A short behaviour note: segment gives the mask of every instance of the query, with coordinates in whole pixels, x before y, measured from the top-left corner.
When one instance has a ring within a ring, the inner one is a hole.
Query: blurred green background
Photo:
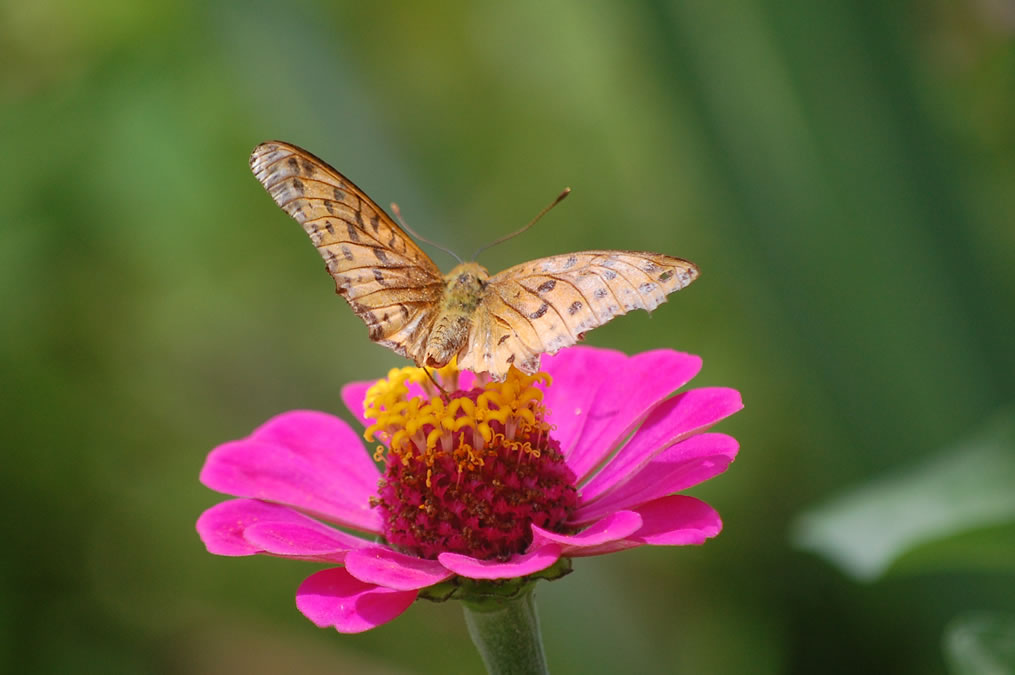
[[[861,582],[832,559],[793,545],[802,513],[887,475],[899,477],[983,431],[1015,397],[1015,9],[1003,0],[847,1],[447,2],[443,3],[38,1],[0,3],[0,359],[4,545],[0,575],[0,671],[15,673],[474,673],[482,669],[457,606],[420,603],[392,623],[357,637],[317,629],[294,608],[294,590],[314,565],[265,558],[229,559],[207,555],[193,529],[198,513],[221,499],[196,481],[206,452],[281,411],[303,407],[339,412],[342,383],[379,376],[400,359],[368,341],[365,328],[343,304],[301,229],[273,205],[246,167],[255,144],[275,137],[304,146],[350,176],[382,205],[396,200],[413,228],[465,254],[530,219],[567,184],[575,193],[529,233],[482,255],[492,271],[527,259],[588,248],[646,249],[687,257],[702,268],[702,279],[651,315],[632,314],[590,334],[587,343],[635,351],[667,346],[703,355],[705,366],[696,383],[740,388],[747,408],[719,428],[741,440],[741,456],[727,474],[694,491],[721,511],[726,530],[702,548],[646,549],[577,562],[575,575],[537,589],[550,664],[555,673],[946,673],[943,638],[951,622],[968,611],[1015,612],[1012,514],[972,519]],[[905,525],[906,504],[859,526],[848,546],[862,552],[884,524]],[[947,512],[964,497],[930,490],[922,508]],[[1004,444],[987,464],[1013,456]]]

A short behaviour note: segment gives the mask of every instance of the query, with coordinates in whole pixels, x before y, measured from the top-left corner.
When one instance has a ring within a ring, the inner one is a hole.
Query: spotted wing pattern
[[[698,275],[698,267],[685,260],[656,253],[624,251],[589,251],[535,260],[512,267],[490,278],[474,319],[465,355],[459,361],[459,366],[478,372],[486,371],[500,380],[512,364],[529,374],[538,370],[540,353],[553,353],[580,340],[584,333],[634,309],[652,310],[666,300],[666,296],[689,285]]]
[[[325,261],[327,270],[335,280],[337,292],[346,299],[354,311],[368,326],[370,339],[421,363],[430,329],[437,314],[445,285],[439,269],[423,251],[362,191],[337,171],[309,152],[290,144],[274,141],[261,144],[251,154],[250,165],[256,177],[279,206],[302,226]]]

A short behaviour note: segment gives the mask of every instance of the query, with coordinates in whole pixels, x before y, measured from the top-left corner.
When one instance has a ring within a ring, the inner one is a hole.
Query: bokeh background
[[[383,205],[396,200],[413,228],[465,254],[526,222],[567,184],[574,194],[527,234],[483,254],[492,271],[530,258],[588,248],[647,249],[687,257],[702,267],[702,279],[651,315],[632,314],[590,334],[587,343],[635,351],[668,346],[703,355],[705,366],[696,383],[740,388],[747,408],[720,427],[741,440],[741,456],[726,474],[694,491],[722,512],[726,530],[702,548],[644,549],[578,562],[573,576],[537,589],[550,664],[555,673],[960,673],[947,650],[949,626],[970,612],[1015,613],[1015,506],[1004,515],[1011,445],[985,459],[1003,508],[916,542],[866,578],[804,543],[821,510],[873,484],[890,500],[928,459],[993,433],[1015,391],[1015,8],[1005,0],[850,1],[685,0],[426,3],[4,0],[0,5],[0,355],[3,539],[0,574],[0,671],[15,673],[476,673],[482,669],[456,605],[417,604],[393,623],[356,637],[314,628],[293,606],[296,586],[315,566],[266,558],[228,559],[207,555],[193,530],[198,514],[220,499],[196,480],[206,452],[284,410],[309,407],[342,414],[338,391],[345,381],[378,377],[400,359],[368,341],[365,329],[341,301],[301,229],[274,206],[248,171],[247,156],[257,142],[278,137],[304,146],[347,174]],[[981,489],[976,466],[964,489],[934,489],[860,523],[844,547],[861,553],[913,514],[944,513]]]

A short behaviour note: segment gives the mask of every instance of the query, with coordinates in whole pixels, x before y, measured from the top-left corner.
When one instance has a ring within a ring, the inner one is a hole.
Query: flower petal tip
[[[369,546],[349,553],[345,560],[346,569],[353,576],[363,582],[403,591],[416,590],[437,584],[451,577],[454,574],[438,562],[403,554],[381,546]]]
[[[571,535],[565,535],[544,530],[536,526],[532,526],[534,537],[533,548],[550,544],[556,544],[562,547],[564,555],[579,555],[582,549],[599,546],[612,542],[622,540],[637,532],[643,525],[642,517],[636,511],[617,511],[594,523],[577,534]]]
[[[416,591],[400,591],[362,582],[351,575],[343,568],[331,568],[316,573],[305,579],[297,592],[296,601],[297,608],[318,627],[332,627],[342,633],[358,633],[366,631],[388,622],[400,615],[410,606],[417,596]]]
[[[553,565],[561,557],[561,549],[559,545],[551,543],[521,555],[517,555],[506,561],[488,560],[480,560],[466,555],[446,552],[439,555],[438,560],[444,567],[461,576],[473,579],[484,579],[489,580],[521,577],[541,571]]]

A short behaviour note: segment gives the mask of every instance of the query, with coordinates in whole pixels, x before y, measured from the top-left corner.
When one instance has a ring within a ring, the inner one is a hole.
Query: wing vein
[[[544,349],[544,345],[538,331],[532,322],[525,313],[510,303],[500,291],[500,289],[494,288],[504,305],[514,311],[520,316],[522,320],[529,324],[539,342],[539,349],[532,350],[540,354]],[[512,328],[512,332],[518,337],[519,341],[526,344],[518,331]]]
[[[348,300],[358,303],[362,300],[378,293],[393,291],[416,290],[420,290],[421,287],[383,287],[355,297],[348,298]],[[402,300],[400,304],[428,304],[433,302],[433,300]]]
[[[366,243],[362,245],[394,252],[395,254],[405,256],[406,254],[382,242],[357,221],[344,216],[329,213],[325,215],[302,219],[301,224],[313,223],[330,218],[337,220],[355,228],[360,235],[365,237],[376,243],[376,246]],[[276,202],[284,211],[286,206],[300,200],[309,203],[314,201],[340,203],[320,197],[310,197],[299,195],[283,202]],[[362,214],[362,200],[358,195],[354,195],[361,201],[358,209],[343,203],[342,204],[357,214]],[[401,233],[400,229],[394,230],[394,226],[386,222],[388,228],[393,229],[395,234]],[[404,239],[408,239],[408,235],[402,234]],[[352,243],[360,243],[349,240],[343,240]]]
[[[609,282],[600,273],[599,277],[603,284],[613,297],[619,310],[618,314],[626,313],[626,309]],[[616,274],[625,280],[630,286],[630,282],[624,277],[614,270],[595,264],[590,264],[589,267],[594,268],[606,269]]]
[[[557,308],[554,303],[546,301],[542,296],[519,283],[518,286],[537,299],[542,303],[546,304],[549,308],[553,310],[569,335],[574,342],[575,338],[574,336],[559,310]],[[531,325],[535,328],[535,324]]]
[[[576,283],[565,277],[553,275],[549,275],[554,279],[566,283],[572,287],[582,299],[586,306],[597,320],[598,322],[599,318],[593,306],[588,299],[588,298]]]

